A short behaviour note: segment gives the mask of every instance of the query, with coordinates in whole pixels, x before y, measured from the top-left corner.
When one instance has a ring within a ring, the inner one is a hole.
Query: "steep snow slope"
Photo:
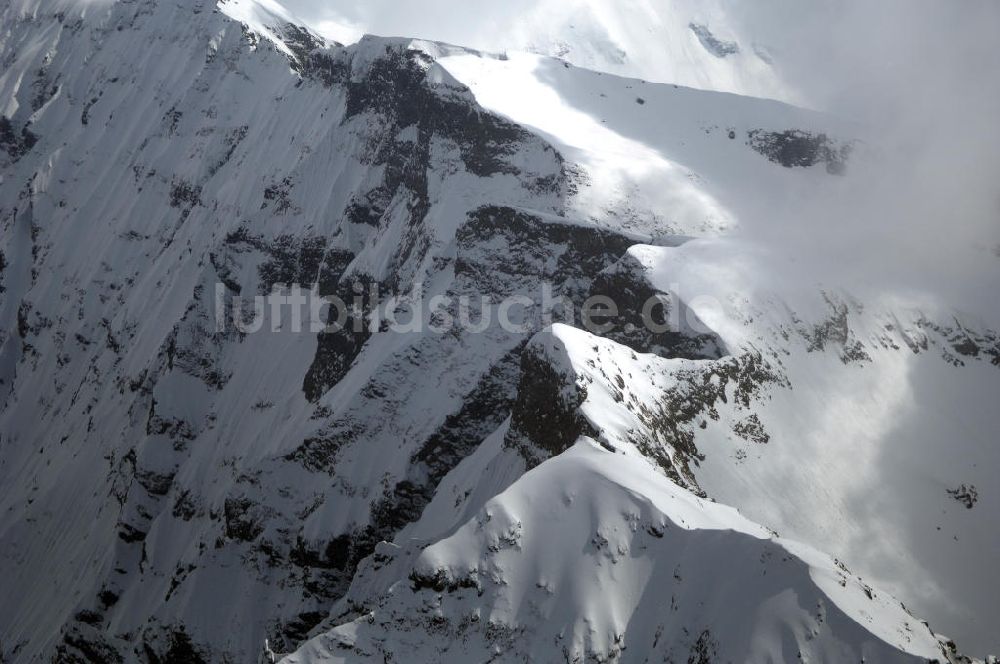
[[[663,657],[692,657],[703,651],[724,660],[752,653],[750,661],[894,661],[903,656],[882,646],[862,646],[874,636],[917,657],[954,658],[950,645],[941,650],[930,633],[881,590],[869,587],[840,560],[830,560],[677,488],[666,477],[700,492],[695,477],[712,476],[698,466],[731,471],[724,479],[745,491],[730,494],[748,500],[745,484],[776,482],[756,490],[781,509],[793,508],[787,498],[811,500],[785,486],[803,481],[829,501],[833,484],[821,475],[832,471],[824,458],[811,459],[814,469],[751,469],[749,478],[738,474],[753,462],[746,462],[748,447],[765,448],[758,458],[780,459],[781,449],[769,456],[769,401],[792,389],[772,354],[750,354],[719,361],[667,360],[633,350],[564,325],[536,335],[525,351],[524,365],[551,367],[548,381],[522,380],[511,420],[446,477],[420,521],[400,532],[394,545],[381,545],[335,610],[332,622],[340,625],[312,642],[288,661],[375,661],[405,652],[446,652],[445,658],[517,660],[527,651],[542,657],[641,660],[656,652],[661,639],[651,635],[682,627],[682,634],[664,639]],[[759,600],[748,599],[758,586],[740,579],[724,601],[710,601],[751,559],[766,564],[773,554],[740,556],[726,563],[676,537],[676,530],[651,527],[614,497],[593,487],[575,490],[589,471],[599,475],[601,482],[620,482],[629,497],[651,498],[664,491],[688,508],[668,511],[674,523],[693,530],[725,527],[769,537],[786,549],[780,567],[766,571],[769,587]],[[769,608],[734,610],[734,601],[758,601],[770,608],[775,597],[803,592],[787,565],[807,564],[825,596],[854,627],[834,629],[834,647],[820,633],[828,614],[804,630],[796,618]],[[697,582],[691,603],[654,595],[673,618],[657,626],[648,593],[667,593],[690,574],[708,575],[715,583]],[[564,526],[562,510],[595,509],[605,515]],[[599,455],[586,472],[568,461],[582,448]],[[831,510],[813,501],[803,515],[821,522]],[[690,554],[682,575],[674,565],[674,546]],[[557,454],[518,480],[536,454]],[[850,439],[841,447],[856,456],[861,445]],[[934,582],[914,576],[920,568],[910,568],[909,584]],[[665,538],[664,547],[651,552],[647,541]],[[670,567],[673,581],[648,571]],[[746,617],[767,614],[771,618],[760,624]],[[582,619],[565,605],[584,606]],[[732,455],[748,465],[733,469]]]
[[[717,234],[764,215],[763,211],[774,204],[775,192],[792,191],[806,201],[838,185],[826,173],[840,170],[860,130],[821,113],[811,113],[782,103],[624,79],[566,65],[556,59],[526,54],[511,54],[505,59],[477,53],[443,51],[440,64],[474,92],[479,103],[532,129],[554,143],[567,158],[581,167],[577,177],[589,183],[578,202],[581,217],[615,213],[615,223],[627,227],[640,223],[653,232],[695,235]],[[770,167],[750,145],[763,151],[767,137],[795,129],[817,135],[815,144],[789,136],[782,149],[769,154],[774,161],[805,166],[820,163],[826,169]],[[656,213],[652,219],[639,216],[648,209]]]
[[[467,400],[504,403],[503,379],[520,340],[509,336],[375,338],[351,375],[346,376],[359,351],[346,340],[290,331],[242,335],[215,302],[218,283],[228,312],[239,294],[267,293],[277,281],[347,291],[355,280],[404,294],[426,279],[429,288],[465,287],[455,273],[455,228],[479,205],[502,203],[549,212],[560,211],[560,158],[552,148],[515,126],[478,111],[465,91],[434,80],[434,66],[398,41],[369,40],[348,50],[326,51],[304,31],[281,23],[268,29],[285,40],[280,50],[204,3],[122,2],[73,12],[60,5],[6,8],[1,87],[7,111],[0,200],[5,262],[3,281],[2,531],[3,596],[26,598],[0,608],[5,658],[71,657],[132,658],[190,651],[210,659],[251,659],[265,635],[293,645],[322,615],[374,543],[406,522],[435,482],[481,434],[455,442],[456,432],[495,428],[503,412],[461,416]],[[594,274],[628,246],[610,235],[611,258],[596,247]],[[462,245],[465,266],[474,264],[484,241],[470,234]],[[434,439],[444,449],[426,465],[410,459]],[[502,389],[488,390],[492,370]]]
[[[821,243],[830,230],[788,228],[787,206],[797,207],[805,218],[837,197],[857,194],[855,183],[881,166],[876,136],[867,143],[834,139],[834,145],[851,145],[846,176],[831,178],[820,167],[786,169],[795,159],[780,164],[754,164],[755,136],[787,127],[864,138],[864,128],[844,125],[822,115],[809,115],[774,102],[749,101],[602,75],[531,56],[513,56],[508,60],[459,53],[440,62],[473,91],[481,104],[536,130],[595,174],[595,190],[627,178],[655,210],[669,211],[678,231],[704,236],[695,219],[724,214],[734,228],[727,239],[698,240],[676,248],[635,247],[615,270],[688,304],[734,355],[761,353],[774,378],[762,391],[764,397],[724,427],[693,431],[697,482],[714,498],[739,507],[757,521],[848,560],[865,575],[892,590],[936,626],[984,653],[999,648],[993,627],[1000,618],[993,599],[1000,590],[995,561],[1000,554],[997,494],[978,490],[972,507],[956,497],[967,487],[986,487],[1000,459],[995,440],[1000,423],[992,403],[1000,385],[997,308],[980,298],[980,309],[954,311],[932,292],[880,290],[827,281],[831,273],[818,264],[802,266],[781,242],[797,248],[796,236],[811,234]],[[995,259],[971,246],[966,252],[967,263],[1000,280]],[[850,277],[849,269],[831,274]]]
[[[392,586],[368,613],[321,636],[285,662],[394,660],[404,654],[412,661],[466,662],[471,661],[698,661],[922,661],[943,656],[931,632],[890,598],[871,590],[836,562],[810,549],[775,538],[728,507],[709,503],[665,480],[641,459],[616,457],[590,439],[584,438],[569,450],[531,470],[490,501],[454,533],[424,549],[406,578]],[[590,343],[579,332],[564,338],[565,343]]]
[[[19,600],[0,606],[0,656],[15,661],[249,661],[267,636],[278,649],[292,650],[333,611],[335,624],[380,601],[427,543],[449,537],[530,467],[565,468],[558,455],[587,433],[661,472],[633,489],[692,498],[667,482],[706,492],[715,475],[701,475],[697,424],[651,406],[648,429],[627,435],[611,389],[594,408],[558,376],[584,375],[588,358],[609,377],[635,352],[662,381],[643,395],[650,400],[672,383],[691,390],[703,373],[669,373],[686,362],[743,380],[763,399],[788,379],[744,352],[743,319],[673,301],[670,309],[690,316],[665,332],[608,331],[605,358],[541,353],[550,334],[528,342],[545,321],[536,308],[518,309],[527,330],[511,331],[494,322],[481,331],[427,329],[441,312],[423,312],[421,331],[399,334],[370,321],[395,309],[372,296],[536,297],[545,283],[578,306],[591,293],[614,294],[633,323],[646,296],[671,294],[656,276],[670,256],[651,253],[683,242],[683,234],[718,234],[736,228],[773,193],[826,191],[843,167],[847,144],[802,129],[852,136],[816,114],[753,99],[658,86],[581,72],[556,61],[520,55],[505,62],[429,42],[371,38],[342,49],[290,23],[290,13],[270,3],[134,0],[83,4],[19,0],[2,11],[0,89],[0,324],[0,591]],[[295,332],[288,318],[248,334],[235,324],[253,318],[252,296],[292,282],[359,301],[358,333]],[[906,616],[878,600],[884,619],[868,625],[857,606],[843,605],[820,647],[927,649],[923,632],[905,647],[896,638]],[[530,86],[544,112],[517,125],[473,76],[482,66],[488,75]],[[776,578],[774,586],[838,600],[804,571],[829,567],[797,548],[799,577]],[[614,489],[608,497],[623,508],[657,500]],[[745,642],[712,635],[713,647],[740,650]],[[669,440],[653,431],[663,420],[676,422]],[[738,520],[743,544],[761,531]],[[588,522],[607,516],[585,510],[567,517]],[[648,562],[679,555],[668,545]],[[694,268],[701,280],[726,275]],[[582,76],[575,94],[562,84]],[[538,88],[559,81],[559,95]],[[466,562],[485,554],[469,547]],[[605,481],[590,474],[586,489]]]
[[[794,288],[750,290],[729,285],[716,290],[706,311],[697,300],[691,307],[706,319],[729,321],[723,336],[731,346],[758,349],[787,381],[752,409],[757,435],[710,424],[696,442],[706,459],[697,473],[701,486],[712,496],[793,538],[803,539],[850,562],[868,578],[889,589],[942,630],[984,652],[995,651],[996,595],[1000,587],[994,564],[1000,551],[997,525],[998,495],[976,489],[989,485],[1000,458],[995,442],[999,422],[994,406],[1000,363],[1000,337],[992,311],[979,315],[949,311],[934,300],[922,301],[896,296],[855,298],[843,291]],[[692,285],[690,274],[729,270],[738,285],[745,269],[774,270],[751,261],[734,269],[731,243],[693,242],[668,255],[653,247],[635,248],[629,254],[661,288],[678,283]]]

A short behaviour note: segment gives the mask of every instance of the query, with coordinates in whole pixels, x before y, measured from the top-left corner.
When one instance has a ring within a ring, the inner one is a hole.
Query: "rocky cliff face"
[[[4,10],[0,52],[0,345],[0,569],[6,602],[0,609],[0,661],[131,662],[251,661],[266,637],[276,650],[290,652],[327,628],[348,629],[376,606],[388,607],[393,630],[416,630],[429,659],[477,601],[476,643],[462,657],[511,642],[530,616],[520,612],[485,621],[489,608],[507,604],[504,574],[442,563],[423,547],[489,520],[487,502],[523,477],[559,485],[584,455],[588,483],[602,483],[590,459],[604,449],[609,464],[640,463],[659,507],[640,506],[641,518],[582,512],[602,532],[639,524],[647,541],[594,540],[593,551],[618,557],[656,543],[678,518],[661,501],[687,500],[696,522],[715,508],[691,495],[714,496],[697,470],[707,455],[699,436],[710,421],[755,446],[775,435],[757,416],[757,404],[792,386],[776,352],[736,346],[703,324],[632,249],[664,250],[667,210],[624,204],[633,182],[608,199],[593,162],[483,106],[440,60],[475,55],[440,45],[369,37],[350,47],[326,43],[277,11],[197,1],[122,0],[107,4],[14,3]],[[799,606],[837,604],[835,620],[816,619],[817,644],[849,654],[944,655],[931,632],[887,598],[865,623],[865,610],[804,579],[834,571],[749,523],[725,568],[747,558],[793,557],[795,584],[776,571],[752,602],[769,612],[769,598],[806,584]],[[461,325],[464,303],[521,296],[538,302],[544,291],[573,311],[595,294],[616,298],[626,326],[583,341],[536,306],[518,305],[513,328],[472,308],[475,325]],[[648,624],[665,654],[740,653],[748,641],[720,616],[686,621],[683,637]],[[803,132],[786,133],[812,153],[790,157],[783,138],[750,145],[707,131],[761,168],[838,164],[847,156]],[[255,298],[295,286],[350,303],[339,331],[297,329],[290,302],[258,308]],[[578,626],[562,651],[568,656],[618,658],[641,637],[616,623],[611,641],[580,636],[589,609],[570,604],[560,619]],[[865,359],[839,309],[803,333],[811,352],[831,347],[850,361]],[[996,334],[923,324],[968,361],[997,363]],[[489,533],[463,539],[462,556],[495,558],[526,535]],[[664,543],[651,584],[679,561],[677,548],[731,548],[695,530],[692,543]],[[650,296],[686,320],[651,333],[637,323]],[[369,635],[379,646],[358,646],[345,658],[407,657],[407,644]],[[430,593],[458,592],[462,609],[416,614],[410,605]],[[421,311],[405,333],[384,322],[406,320],[414,302],[438,297],[443,305]],[[714,207],[701,203],[689,216],[703,222]],[[630,496],[643,491],[623,479],[615,485]],[[622,615],[647,610],[625,602]]]
[[[116,3],[87,15],[7,10],[12,33],[4,42],[10,147],[4,175],[5,294],[4,383],[4,478],[7,513],[19,513],[4,536],[4,562],[21,570],[10,591],[27,593],[45,568],[57,575],[50,589],[37,588],[39,613],[12,609],[5,614],[4,652],[14,658],[58,655],[64,659],[176,659],[182,649],[206,660],[252,657],[265,634],[287,649],[303,638],[345,588],[358,561],[418,513],[436,483],[499,420],[520,339],[493,339],[488,353],[461,339],[415,339],[354,373],[349,391],[321,401],[350,371],[370,334],[245,334],[232,318],[279,283],[347,295],[354,284],[372,285],[384,295],[454,282],[453,230],[471,210],[491,201],[556,212],[560,206],[561,160],[553,149],[517,126],[480,110],[459,84],[435,83],[433,62],[401,41],[371,40],[351,49],[329,48],[299,31],[287,55],[206,4]],[[435,389],[436,398],[415,409],[407,407],[408,395]],[[27,137],[42,137],[33,154]],[[222,587],[233,601],[217,603]],[[42,87],[52,98],[34,102]]]

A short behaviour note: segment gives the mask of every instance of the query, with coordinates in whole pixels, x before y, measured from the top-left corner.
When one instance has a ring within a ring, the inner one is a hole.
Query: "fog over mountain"
[[[560,57],[580,66],[648,80],[785,100],[858,122],[882,160],[857,185],[837,194],[822,207],[826,216],[808,215],[778,226],[780,234],[803,228],[802,237],[790,237],[795,253],[810,252],[832,269],[844,264],[844,252],[851,253],[851,277],[860,270],[879,286],[891,277],[894,286],[931,289],[957,298],[969,283],[975,291],[984,279],[996,285],[996,272],[986,254],[1000,242],[1000,200],[994,184],[1000,168],[1000,136],[994,119],[1000,114],[1000,54],[992,43],[1000,18],[1000,6],[988,0],[965,3],[960,11],[940,0],[869,2],[846,0],[800,3],[775,0],[760,2],[671,2],[579,0],[498,3],[439,1],[417,4],[383,0],[369,2],[290,0],[286,5],[320,31],[329,30],[332,38],[352,40],[364,32],[423,37],[494,51],[522,49]],[[741,46],[737,52],[719,59],[690,36],[690,24],[709,27],[712,34]],[[796,216],[797,201],[781,213]]]
[[[11,0],[0,6],[0,594],[0,664],[27,662],[731,662],[995,662],[1000,649],[1000,410],[1000,50],[1000,4],[988,1],[515,0],[505,3],[444,0]]]

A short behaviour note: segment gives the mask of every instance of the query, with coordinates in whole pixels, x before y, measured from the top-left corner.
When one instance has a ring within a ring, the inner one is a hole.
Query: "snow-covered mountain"
[[[958,652],[996,652],[1000,496],[990,488],[998,464],[999,309],[956,311],[935,300],[823,282],[767,242],[790,223],[779,206],[809,211],[843,195],[881,161],[877,136],[836,118],[765,99],[615,76],[607,61],[576,44],[571,59],[598,72],[537,52],[488,53],[421,39],[366,37],[347,47],[328,41],[274,2],[243,0],[13,0],[0,17],[0,597],[0,662],[253,662],[265,641],[291,661],[824,661],[966,661]],[[257,331],[253,298],[293,284],[355,304],[339,332],[302,331],[286,310],[265,308]],[[735,63],[717,26],[679,11],[662,29],[689,40],[668,60],[711,75],[712,87],[781,97],[706,69],[705,57]],[[549,320],[540,305],[547,293],[575,310],[595,294],[616,302],[619,325],[587,332],[581,318]],[[519,301],[508,312],[519,325],[460,325],[463,300]],[[403,331],[385,322],[437,297]],[[666,325],[643,326],[643,306],[657,301]],[[996,270],[995,254],[971,256]],[[590,26],[615,27],[599,13]]]
[[[436,0],[414,5],[385,0],[356,3],[344,0],[317,3],[306,0],[289,0],[287,4],[323,33],[339,41],[355,41],[363,32],[386,35],[403,35],[459,44],[494,53],[522,51],[559,58],[578,66],[626,76],[737,93],[788,100],[795,98],[797,92],[784,81],[768,43],[759,41],[740,16],[738,3],[725,0],[678,0],[655,2],[648,0],[512,0],[502,3],[475,0]]]
[[[414,661],[649,661],[789,661],[922,661],[941,657],[941,647],[928,630],[892,599],[878,594],[835,561],[801,545],[788,544],[729,508],[705,501],[667,481],[640,457],[613,458],[600,444],[584,436],[575,446],[528,472],[483,506],[476,516],[422,551],[407,576],[394,584],[367,613],[320,636],[287,661],[376,661],[405,654]],[[562,329],[552,332],[555,343],[587,343],[591,340]],[[375,553],[375,565],[397,553],[385,545]]]

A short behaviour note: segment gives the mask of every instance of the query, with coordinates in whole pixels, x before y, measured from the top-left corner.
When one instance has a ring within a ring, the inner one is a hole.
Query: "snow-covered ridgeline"
[[[10,595],[29,599],[0,609],[3,656],[28,659],[58,651],[63,657],[248,659],[267,635],[282,650],[301,642],[335,604],[336,616],[370,605],[409,568],[406,556],[380,578],[380,540],[417,541],[408,555],[456,530],[534,463],[573,444],[568,431],[529,455],[524,434],[547,428],[533,415],[526,385],[543,389],[547,375],[523,371],[525,357],[557,361],[542,335],[523,353],[528,337],[493,327],[482,334],[400,335],[377,331],[360,339],[280,332],[246,335],[213,330],[215,284],[224,283],[227,303],[289,281],[341,293],[360,281],[390,293],[532,295],[546,281],[573,299],[626,282],[638,292],[671,289],[632,265],[637,243],[677,244],[671,233],[716,233],[739,223],[744,211],[781,187],[824,187],[841,163],[840,145],[793,134],[781,145],[812,168],[784,168],[773,138],[790,129],[825,130],[821,116],[767,102],[599,76],[526,55],[500,60],[424,42],[370,38],[342,50],[291,24],[280,6],[201,2],[19,3],[2,15],[11,30],[0,44],[4,117],[0,219],[3,226],[3,382],[0,555]],[[466,74],[504,62],[535,92],[541,110],[554,109],[526,68],[557,82],[559,108],[530,120],[496,107],[521,125],[489,112],[492,103]],[[574,424],[609,432],[602,442],[640,457],[610,384],[597,383],[591,397],[566,412]],[[848,604],[834,637],[857,653],[872,639],[919,654],[927,647],[925,631],[905,645],[896,631],[908,619],[892,607],[871,627]],[[660,491],[677,493],[666,478],[717,495],[677,439],[643,450],[663,473],[641,466]],[[618,341],[666,355],[715,357],[721,344],[682,330],[662,338],[617,337]],[[687,105],[666,136],[682,154],[622,129],[648,110],[655,117]],[[574,355],[561,368],[583,377],[588,358],[614,377],[634,352],[612,341],[595,340],[606,356]],[[686,362],[638,353],[653,380],[642,399],[654,400]],[[595,120],[602,93],[618,104],[609,133]],[[562,454],[540,464],[561,480]],[[743,642],[712,635],[712,643],[738,652]],[[669,255],[651,254],[650,271],[670,264]],[[636,497],[614,490],[616,505]],[[502,422],[513,411],[514,432]]]

